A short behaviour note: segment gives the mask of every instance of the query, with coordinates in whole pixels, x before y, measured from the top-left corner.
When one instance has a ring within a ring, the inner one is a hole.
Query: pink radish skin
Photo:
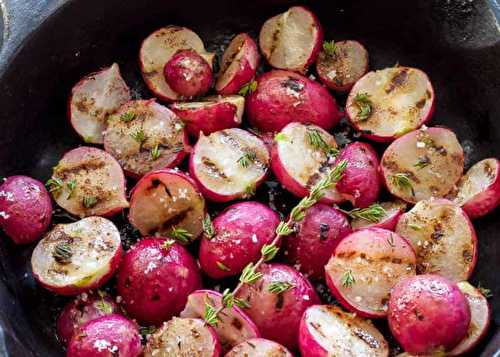
[[[316,61],[316,70],[321,81],[328,87],[333,90],[340,92],[344,92],[349,91],[358,80],[365,75],[368,70],[369,60],[367,51],[363,45],[356,41],[349,40],[334,42],[335,48],[335,53],[333,56],[325,51],[324,49],[320,52]]]
[[[415,249],[417,256],[417,270],[418,274],[434,273],[444,276],[453,281],[457,282],[468,279],[471,275],[477,262],[478,246],[476,234],[472,224],[463,210],[452,202],[444,199],[431,200],[418,202],[411,210],[400,217],[395,231],[409,241]]]
[[[194,51],[190,50],[180,50],[165,64],[164,71],[165,80],[170,87],[181,96],[185,98],[197,97],[206,93],[210,88],[212,81],[212,71],[211,67],[204,58],[199,55]]]
[[[224,357],[243,357],[241,356],[250,357],[293,357],[293,355],[283,346],[273,341],[261,338],[253,338],[241,343],[230,350]]]
[[[245,311],[235,306],[230,309],[224,308],[219,316],[219,322],[214,327],[222,347],[223,352],[226,352],[235,346],[247,340],[260,337],[258,328]],[[183,318],[204,318],[206,304],[209,304],[216,309],[221,306],[222,295],[218,292],[209,290],[198,290],[189,295],[187,304],[180,315]]]
[[[60,189],[52,191],[52,196],[58,205],[73,215],[81,217],[98,216],[110,217],[120,212],[125,208],[129,207],[125,193],[125,179],[123,171],[119,164],[111,155],[104,151],[93,147],[79,147],[66,153],[53,170],[52,179],[61,181]],[[70,189],[73,182],[75,189]]]
[[[392,288],[400,280],[416,274],[416,256],[411,244],[397,234],[383,229],[371,228],[357,231],[346,237],[337,245],[333,254],[325,268],[327,284],[334,295],[344,307],[361,316],[372,318],[384,318],[387,314],[387,306]],[[350,276],[352,281],[346,279]]]
[[[127,175],[138,179],[147,173],[154,170],[173,167],[181,163],[187,153],[189,146],[188,138],[182,121],[170,110],[152,100],[137,100],[128,102],[119,109],[116,114],[111,116],[108,120],[108,126],[104,135],[104,144],[105,150],[115,157],[123,168]],[[144,132],[144,141],[139,141],[136,136],[138,132]],[[159,150],[158,158],[153,156],[155,148]],[[131,117],[131,121],[123,120]]]
[[[471,317],[470,310],[466,299],[456,284],[441,276],[428,274],[410,277],[400,281],[392,290],[389,303],[388,320],[390,329],[392,333],[406,351],[412,354],[430,354],[443,347],[447,352],[455,347],[466,335]]]
[[[462,175],[464,164],[464,154],[455,134],[449,129],[438,127],[429,128],[425,127],[419,130],[413,131],[401,137],[392,143],[383,154],[381,161],[381,173],[385,184],[390,193],[406,202],[413,203],[433,197],[443,197],[451,191]],[[400,180],[395,180],[399,174],[406,177],[409,185],[399,184]]]
[[[275,236],[275,230],[280,221],[278,214],[265,205],[257,202],[241,202],[230,206],[213,220],[215,236],[210,238],[205,236],[200,245],[199,258],[202,270],[210,277],[217,279],[240,274],[245,266],[251,262],[255,262],[260,258],[262,246],[271,242]]]
[[[296,196],[301,197],[307,196],[309,192],[309,188],[319,181],[326,173],[325,168],[333,168],[335,164],[335,157],[321,148],[316,148],[311,145],[309,137],[310,133],[317,133],[329,147],[335,149],[337,145],[333,136],[326,131],[315,125],[306,125],[299,123],[289,123],[275,138],[271,152],[271,165],[273,172],[280,183],[290,192]],[[335,187],[331,187],[325,194],[321,200],[324,203],[339,203],[345,201],[345,198],[341,196]]]
[[[308,78],[294,72],[279,70],[274,70],[257,77],[257,89],[246,97],[246,113],[251,125],[262,131],[279,131],[292,122],[297,122],[313,124],[328,130],[335,126],[342,116],[334,99],[326,89],[318,83]]]
[[[221,353],[221,347],[215,330],[201,319],[189,318],[178,318],[174,317],[171,321],[165,322],[161,328],[150,337],[144,350],[144,357],[190,356],[211,357],[219,357]]]
[[[461,206],[471,219],[479,218],[489,213],[495,209],[500,202],[500,163],[498,159],[490,158],[481,161],[472,166],[458,183],[458,191],[453,201]]]
[[[38,240],[47,230],[51,222],[52,214],[52,203],[48,192],[42,183],[32,178],[25,176],[12,176],[5,179],[0,188],[0,225],[7,236],[8,236],[17,244],[28,244]]]
[[[105,218],[97,217],[88,217],[74,223],[57,225],[36,245],[31,258],[32,274],[41,286],[59,295],[77,295],[88,290],[98,288],[107,282],[114,274],[120,264],[122,252],[120,233],[114,224]],[[68,254],[62,255],[57,253],[63,248]]]
[[[117,275],[117,286],[119,295],[122,296],[124,306],[129,315],[145,325],[159,325],[181,311],[185,305],[189,294],[201,287],[201,278],[199,269],[195,260],[185,248],[177,243],[170,244],[166,239],[156,238],[145,238],[133,246],[125,255]]]
[[[346,105],[346,114],[352,125],[367,138],[379,142],[390,142],[406,133],[419,128],[430,120],[434,111],[435,105],[434,89],[427,75],[419,69],[407,67],[393,67],[369,72],[355,83],[349,94]],[[367,94],[370,102],[371,114],[365,119],[359,116],[360,108],[355,99],[358,94]]]
[[[206,211],[204,199],[200,192],[196,183],[187,175],[179,171],[167,169],[154,171],[147,174],[137,183],[131,193],[131,203],[128,217],[131,224],[140,231],[142,235],[169,235],[174,228],[187,230],[191,236],[189,240],[195,240],[203,231],[202,221]]]
[[[111,297],[107,295],[89,294],[86,293],[79,296],[74,300],[65,305],[65,306],[57,320],[57,334],[60,341],[65,345],[67,345],[74,334],[85,323],[89,321],[94,320],[103,316],[111,314],[121,314],[121,310]]]
[[[188,133],[194,138],[198,138],[201,131],[205,135],[209,135],[214,132],[225,129],[237,127],[241,125],[245,102],[244,97],[233,95],[228,96],[213,96],[204,98],[203,101],[197,102],[174,103],[169,108],[180,117],[186,125]]]
[[[119,315],[112,314],[88,322],[82,326],[80,331],[73,336],[69,345],[67,352],[67,357],[107,357],[111,356],[128,357],[136,357],[140,356],[142,351],[141,340],[137,326],[129,320]]]
[[[354,207],[365,208],[377,201],[381,187],[381,182],[378,170],[379,162],[376,152],[369,144],[359,142],[355,142],[347,146],[339,155],[337,162],[344,160],[348,163],[341,179],[336,185],[336,189],[343,197],[351,202]]]
[[[341,357],[361,356],[372,357],[389,357],[389,347],[387,342],[371,321],[360,317],[355,314],[347,313],[339,307],[331,305],[315,305],[308,308],[304,313],[300,322],[299,339],[300,352],[303,357],[328,357],[332,356]]]
[[[319,299],[314,289],[308,280],[304,276],[294,269],[286,265],[273,263],[261,266],[258,271],[264,274],[262,278],[252,285],[244,285],[238,294],[238,297],[247,301],[251,307],[245,310],[258,327],[263,337],[275,341],[292,350],[296,347],[297,342],[300,319],[304,311],[310,306],[319,303]],[[281,293],[275,293],[268,291],[269,285],[274,282],[282,282],[292,284],[293,288]]]
[[[215,88],[218,94],[226,95],[237,94],[242,87],[254,78],[259,64],[260,57],[257,46],[252,38],[247,33],[241,33],[234,38],[230,43],[222,56],[221,66]]]
[[[316,16],[308,9],[302,6],[295,6],[288,9],[285,13],[279,14],[267,20],[262,27],[259,36],[259,43],[261,51],[270,65],[276,68],[305,73],[310,64],[314,62],[321,48],[323,40],[323,31],[320,23]]]
[[[406,203],[399,201],[385,202],[380,203],[380,206],[385,210],[386,214],[377,222],[371,222],[367,220],[360,218],[354,218],[351,222],[352,229],[356,231],[357,230],[367,228],[380,228],[392,231],[394,231],[397,223],[400,217],[405,211],[406,207]]]
[[[307,277],[316,280],[324,278],[325,270],[324,268],[332,254],[335,247],[341,239],[351,233],[351,228],[346,216],[341,211],[324,204],[318,203],[307,210],[305,217],[301,222],[296,225],[296,233],[286,238],[283,242],[283,249],[287,261],[292,264]]]
[[[103,144],[103,133],[106,128],[106,121],[108,116],[112,114],[123,104],[131,99],[130,91],[127,85],[121,76],[119,67],[116,63],[111,66],[100,71],[90,74],[82,79],[73,87],[71,95],[68,102],[68,117],[74,129],[82,138],[86,143],[99,144]]]
[[[266,178],[270,159],[268,150],[262,140],[256,136],[242,129],[234,128],[215,132],[208,136],[201,135],[190,156],[189,169],[190,174],[197,182],[204,196],[211,201],[220,202],[226,202],[241,198],[245,199],[250,197],[254,194],[255,190]],[[255,155],[255,159],[249,160],[246,166],[241,164],[241,159],[250,154]]]

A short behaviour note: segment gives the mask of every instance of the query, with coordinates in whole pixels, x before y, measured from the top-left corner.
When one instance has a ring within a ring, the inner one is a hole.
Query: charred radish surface
[[[253,338],[241,343],[230,350],[224,357],[243,357],[241,356],[250,357],[293,357],[293,355],[283,346],[273,341],[261,338]]]
[[[398,200],[395,201],[383,202],[378,205],[382,208],[380,217],[367,215],[365,210],[358,210],[352,211],[351,215],[353,219],[351,223],[353,230],[357,230],[365,228],[381,228],[393,231],[400,216],[404,213],[407,206],[405,202]]]

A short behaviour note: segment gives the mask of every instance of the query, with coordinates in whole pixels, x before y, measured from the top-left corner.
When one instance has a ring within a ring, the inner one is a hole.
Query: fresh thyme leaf
[[[256,187],[254,183],[252,183],[247,186],[245,190],[245,198],[251,197],[251,196],[255,195],[256,191]]]
[[[343,275],[341,279],[342,285],[343,286],[348,288],[352,286],[355,282],[355,279],[353,275],[351,270],[347,270]]]
[[[66,242],[61,242],[56,245],[55,246],[52,255],[55,260],[60,264],[68,264],[72,261],[71,260],[73,254],[71,246]]]
[[[337,157],[337,156],[339,153],[339,149],[334,147],[330,147],[329,150],[328,154],[326,155],[333,157],[333,158]]]
[[[231,269],[221,262],[220,261],[216,261],[216,264],[219,269],[224,271],[229,272],[231,271]]]
[[[268,285],[267,290],[272,293],[279,294],[280,294],[291,289],[295,287],[295,285],[287,282],[277,281],[275,281]]]
[[[281,133],[277,133],[274,138],[275,141],[286,141],[288,140],[287,136],[283,133],[279,132]]]
[[[112,314],[113,312],[113,306],[108,302],[102,299],[100,300],[99,300],[95,303],[95,307],[103,313],[106,314]]]
[[[154,162],[156,160],[160,157],[161,153],[161,150],[158,143],[151,149],[150,154],[151,158]]]
[[[490,291],[492,290],[481,286],[480,282],[477,287],[477,288],[485,298],[489,299],[489,298],[493,297],[493,293]]]
[[[243,309],[247,309],[251,307],[250,303],[246,300],[237,298],[234,299],[234,304],[238,307]]]
[[[412,165],[416,168],[421,169],[427,166],[431,163],[430,159],[426,156],[421,156],[423,157],[419,157],[416,163],[416,164]]]
[[[271,260],[275,257],[279,250],[279,249],[276,245],[270,244],[264,244],[262,248],[261,249],[261,254],[266,262]]]
[[[412,190],[413,192],[413,188],[410,180],[408,174],[404,173],[397,173],[391,176],[391,180],[392,184],[402,190]]]
[[[254,92],[257,90],[257,85],[258,87],[257,81],[253,80],[244,85],[239,91],[238,94],[242,96],[245,96]]]
[[[186,229],[173,227],[169,235],[169,236],[178,241],[181,243],[186,244],[190,242],[193,237],[193,235],[189,232]]]
[[[204,318],[205,322],[208,324],[212,326],[216,326],[219,321],[217,314],[217,310],[209,303],[205,301]]]
[[[136,118],[136,114],[133,112],[128,112],[121,114],[120,119],[120,120],[124,122],[129,122],[135,119]]]
[[[258,272],[255,271],[255,267],[253,263],[249,263],[243,270],[243,271],[240,277],[240,281],[245,284],[252,284],[259,280],[263,275],[262,273]]]
[[[317,129],[308,129],[307,132],[308,144],[314,149],[323,151],[327,156],[330,152],[331,148],[325,141],[322,136],[320,131]]]
[[[171,247],[176,241],[177,240],[172,239],[168,239],[162,244],[162,248],[166,250],[169,250]]]
[[[47,187],[48,191],[52,193],[55,192],[60,192],[63,186],[63,182],[62,180],[58,178],[52,177],[46,182],[45,186]]]
[[[88,209],[94,207],[97,203],[98,201],[96,197],[92,196],[85,196],[82,201],[83,206]]]
[[[67,182],[67,187],[69,191],[68,196],[67,194],[67,199],[69,200],[73,194],[75,189],[77,185],[76,179],[75,181],[74,179]]]
[[[337,48],[335,43],[334,40],[330,40],[332,41],[324,41],[322,46],[325,53],[330,56],[333,57],[337,54],[336,53]]]
[[[386,214],[386,211],[380,204],[376,203],[366,208],[357,208],[350,211],[342,211],[347,214],[352,218],[358,218],[363,219],[370,222],[375,223],[379,222]]]
[[[370,95],[367,93],[359,93],[354,97],[353,101],[356,106],[357,106],[358,110],[358,112],[357,117],[359,121],[364,121],[366,120],[371,116],[372,112],[372,103],[370,99]]]
[[[252,163],[256,161],[257,156],[255,152],[248,151],[250,152],[247,152],[237,160],[238,164],[240,164],[241,167],[246,168]]]
[[[409,227],[414,230],[418,230],[417,231],[422,229],[422,227],[416,224],[409,223],[408,226]]]
[[[222,305],[227,308],[229,308],[233,307],[235,298],[233,293],[229,290],[231,289],[225,289],[222,296]]]
[[[140,129],[135,132],[129,135],[140,144],[141,144],[146,140],[145,133],[143,129]]]
[[[202,222],[203,226],[203,230],[205,234],[205,236],[209,239],[213,238],[213,237],[215,234],[215,228],[211,220],[211,218],[209,214],[206,214]]]
[[[276,234],[280,236],[287,236],[295,232],[294,231],[292,228],[291,229],[288,223],[286,222],[281,221],[276,229]]]
[[[154,334],[157,330],[158,329],[154,326],[143,326],[145,327],[140,327],[139,330],[140,335],[145,339],[148,335],[150,335]]]

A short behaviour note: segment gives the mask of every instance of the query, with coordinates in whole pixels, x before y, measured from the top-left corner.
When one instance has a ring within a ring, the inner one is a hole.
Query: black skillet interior
[[[15,54],[0,79],[0,113],[2,125],[0,129],[0,177],[16,174],[28,174],[44,181],[64,151],[82,144],[71,129],[66,118],[66,101],[72,85],[83,75],[114,62],[119,62],[125,78],[137,97],[151,97],[141,79],[137,63],[138,50],[142,39],[153,30],[167,24],[185,25],[196,31],[204,40],[208,49],[220,53],[234,34],[244,31],[256,36],[263,20],[289,7],[294,2],[261,0],[241,2],[232,0],[210,1],[170,1],[74,0],[66,2],[35,31]],[[482,158],[500,155],[500,112],[500,50],[498,29],[486,2],[463,0],[409,1],[391,0],[385,1],[340,0],[305,2],[320,17],[327,39],[356,39],[365,44],[370,53],[371,67],[376,69],[399,64],[419,67],[429,74],[437,93],[437,108],[432,124],[449,126],[456,132],[465,150],[467,166]],[[30,274],[29,261],[32,247],[17,247],[2,237],[0,244],[0,319],[3,324],[10,356],[57,356],[64,355],[54,335],[55,317],[65,299],[54,297],[37,287]],[[500,280],[497,268],[500,261],[500,242],[497,237],[500,226],[500,209],[487,217],[475,222],[479,240],[479,261],[472,281],[492,289],[494,318],[490,341],[500,322]],[[279,208],[288,207],[291,202],[288,196],[278,192]],[[268,195],[264,188],[259,195],[264,201]],[[338,97],[340,104],[346,99]]]

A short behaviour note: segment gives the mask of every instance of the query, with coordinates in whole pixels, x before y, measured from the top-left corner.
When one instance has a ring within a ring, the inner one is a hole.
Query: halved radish
[[[463,150],[454,133],[449,129],[437,127],[424,128],[409,133],[396,140],[387,148],[382,157],[381,164],[381,172],[389,192],[407,202],[414,203],[434,197],[443,197],[450,191],[462,176],[464,164],[464,155]]]
[[[31,262],[34,277],[45,288],[55,293],[63,295],[76,295],[84,291],[100,287],[114,274],[120,262],[122,252],[120,234],[118,230],[112,222],[104,218],[98,217],[89,217],[73,223],[57,225],[38,243],[33,252]]]
[[[241,33],[234,38],[230,43],[228,47],[223,54],[217,81],[215,87],[217,93],[226,95],[235,94],[247,83],[252,80],[256,73],[260,58],[257,46],[252,38],[247,33]]]
[[[142,43],[139,56],[139,60],[142,74],[145,81],[150,90],[160,99],[168,102],[182,99],[182,97],[171,88],[165,80],[164,71],[165,64],[180,50],[192,50],[196,52],[207,61],[211,67],[215,54],[206,52],[202,41],[197,34],[185,27],[171,26],[167,26],[156,31],[149,35]]]
[[[255,190],[266,177],[270,160],[269,153],[264,143],[256,136],[242,129],[234,128],[215,132],[208,136],[201,135],[190,157],[189,170],[192,177],[198,182],[205,197],[216,202],[225,202],[240,198],[247,198],[253,195]]]
[[[227,351],[236,345],[251,338],[256,338],[260,337],[259,330],[253,322],[243,310],[235,306],[223,309],[218,317],[219,321],[214,327],[222,347],[223,351]],[[218,310],[221,305],[222,296],[219,292],[208,290],[198,290],[189,295],[185,309],[181,312],[180,316],[184,318],[204,318],[206,308],[207,304]]]
[[[381,228],[393,231],[396,225],[399,218],[405,211],[407,205],[403,201],[397,200],[393,201],[380,203],[380,206],[384,209],[385,213],[377,222],[374,222],[361,217],[356,217],[351,221],[351,225],[353,230],[357,230],[365,228]]]
[[[497,207],[500,202],[500,163],[498,159],[493,158],[489,158],[481,161],[472,166],[461,179],[458,184],[457,193],[453,200],[457,204],[461,206],[471,219],[483,216],[490,212]]]
[[[205,216],[205,202],[196,184],[190,177],[179,171],[166,169],[151,172],[145,175],[136,185],[131,193],[129,216],[130,223],[144,235],[167,236],[177,236],[175,232],[181,230],[185,239],[179,242],[188,243],[198,237],[203,231],[202,221]]]
[[[219,357],[221,353],[221,347],[216,333],[212,327],[206,324],[203,320],[195,318],[174,318],[169,321],[164,323],[162,327],[150,337],[144,350],[144,357],[190,356],[211,357]]]
[[[329,170],[335,166],[335,155],[337,145],[333,136],[318,126],[298,123],[289,123],[276,137],[271,152],[272,159],[271,164],[272,169],[279,182],[290,192],[299,197],[303,197],[307,196],[311,187],[325,176]],[[345,201],[345,198],[337,191],[335,187],[331,187],[322,199],[323,203],[339,203]]]
[[[323,31],[317,17],[308,9],[302,6],[295,6],[290,8],[285,12],[275,16],[267,20],[262,27],[259,36],[259,43],[261,51],[271,66],[281,69],[285,69],[300,72],[305,72],[309,66],[315,59],[321,47],[323,39]]]
[[[57,204],[70,213],[80,217],[95,216],[111,216],[129,206],[125,194],[125,178],[122,169],[119,164],[111,155],[104,151],[93,147],[80,147],[66,153],[54,168],[52,177],[48,182],[49,190]]]
[[[127,85],[121,76],[119,67],[116,63],[111,66],[100,71],[89,75],[80,80],[73,88],[68,104],[68,115],[71,123],[76,132],[83,138],[86,143],[103,144],[103,133],[106,127],[106,121],[108,116],[114,112],[123,104],[131,99],[130,91]]]
[[[452,350],[447,354],[450,356],[457,356],[462,355],[472,350],[485,336],[488,331],[491,319],[491,308],[485,296],[476,288],[467,282],[465,281],[457,283],[457,285],[464,295],[469,305],[471,315],[471,319],[466,337]]]
[[[224,357],[293,357],[293,355],[283,346],[273,341],[261,338],[252,338],[237,345],[230,350]]]
[[[455,282],[466,280],[472,274],[477,258],[477,240],[475,231],[468,217],[460,207],[445,199],[432,199],[418,202],[411,210],[400,217],[395,231],[402,236],[410,241],[417,254],[417,270],[418,274],[434,273],[444,276]]]
[[[368,71],[368,52],[362,44],[356,41],[348,40],[346,41],[332,42],[327,42],[323,43],[323,48],[316,61],[316,69],[320,80],[327,86],[335,91],[344,92],[350,90],[355,83]]]
[[[407,67],[394,67],[381,70],[369,72],[356,83],[350,92],[346,105],[346,113],[353,126],[368,138],[376,141],[385,142],[391,141],[410,131],[417,129],[431,118],[434,110],[434,91],[430,81],[426,74],[418,69]]]
[[[104,144],[105,150],[115,157],[129,176],[139,178],[148,172],[159,169],[173,167],[180,163],[186,154],[186,149],[189,144],[183,122],[170,110],[152,100],[135,100],[127,103],[120,108],[115,115],[109,116],[108,125],[104,135]]]
[[[357,231],[346,237],[339,243],[325,268],[327,284],[332,292],[342,304],[346,308],[362,316],[374,318],[386,317],[391,288],[401,279],[416,274],[416,259],[415,252],[410,243],[399,235],[388,230],[377,228],[370,228]]]
[[[389,347],[387,342],[383,336],[370,321],[350,313],[345,312],[339,307],[331,305],[315,305],[306,310],[301,320],[299,336],[299,343],[300,351],[303,357],[327,357],[331,356],[342,357],[360,356],[369,357],[389,357]]]
[[[188,133],[197,139],[201,131],[203,134],[208,135],[216,131],[240,126],[244,110],[245,100],[243,96],[232,95],[228,96],[213,96],[207,97],[198,102],[190,102],[174,103],[169,108],[176,113],[183,121],[186,125]]]

